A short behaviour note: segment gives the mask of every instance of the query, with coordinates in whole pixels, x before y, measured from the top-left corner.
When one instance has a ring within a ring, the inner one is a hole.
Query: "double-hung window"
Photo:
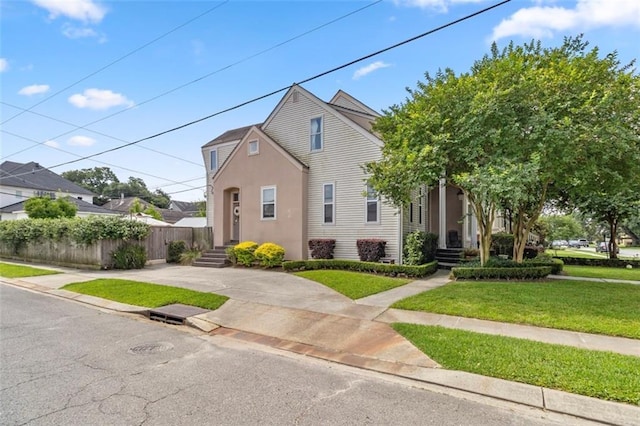
[[[323,224],[335,224],[335,183],[324,183],[323,186]]]
[[[210,153],[210,170],[215,172],[218,168],[218,155],[217,149],[213,149]]]
[[[310,151],[321,151],[323,148],[323,117],[321,116],[311,118],[310,123]]]
[[[370,185],[367,185],[366,206],[366,223],[379,223],[380,209],[380,203],[378,195]]]
[[[266,220],[276,220],[276,186],[269,186],[267,187],[261,187],[261,219]]]

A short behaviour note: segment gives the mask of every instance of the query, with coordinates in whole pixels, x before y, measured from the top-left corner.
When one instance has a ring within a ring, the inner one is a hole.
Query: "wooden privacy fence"
[[[12,247],[5,244],[0,244],[0,255],[3,257],[72,267],[109,268],[111,264],[111,253],[122,244],[123,240],[102,240],[90,245],[78,244],[67,239],[59,241],[48,241],[33,243],[29,243],[22,247],[17,255],[13,251]],[[183,240],[189,248],[195,246],[203,250],[213,248],[213,232],[211,227],[199,228],[193,228],[151,227],[151,231],[148,237],[139,243],[146,247],[148,261],[166,260],[169,241]]]

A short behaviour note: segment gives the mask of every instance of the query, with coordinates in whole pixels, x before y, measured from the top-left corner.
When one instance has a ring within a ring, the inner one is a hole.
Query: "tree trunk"
[[[490,256],[491,238],[492,227],[495,214],[495,205],[491,204],[486,208],[472,196],[470,194],[468,197],[478,223],[478,227],[480,247],[479,249],[481,266],[482,264],[483,267]]]
[[[618,259],[617,252],[617,245],[616,241],[617,233],[617,219],[613,219],[609,221],[610,231],[610,239],[608,245],[609,259]]]

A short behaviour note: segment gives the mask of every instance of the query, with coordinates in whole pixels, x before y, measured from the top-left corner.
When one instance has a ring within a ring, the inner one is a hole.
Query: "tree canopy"
[[[29,218],[36,219],[51,219],[65,217],[70,218],[75,216],[77,211],[77,206],[65,198],[61,198],[54,200],[48,197],[32,197],[25,202],[24,206]]]
[[[60,174],[65,178],[99,195],[94,202],[99,205],[103,205],[111,199],[123,196],[128,197],[137,197],[150,203],[159,208],[168,208],[171,200],[169,195],[160,189],[151,192],[142,178],[130,177],[127,182],[120,182],[116,175],[107,167],[96,167],[94,168],[68,171]]]
[[[607,150],[609,156],[624,157],[630,149],[638,153],[638,113],[640,106],[637,77],[630,66],[621,66],[614,52],[600,58],[598,48],[587,50],[588,43],[578,37],[566,39],[560,47],[546,48],[534,41],[517,47],[512,43],[500,51],[494,42],[490,54],[475,62],[470,71],[459,75],[447,68],[419,83],[403,104],[391,106],[377,121],[374,128],[385,142],[381,160],[365,165],[372,186],[395,205],[407,205],[412,190],[422,183],[433,187],[442,177],[465,192],[478,222],[482,263],[488,258],[493,220],[497,210],[509,210],[513,216],[514,258],[521,261],[527,237],[541,213],[546,202],[568,188],[575,188],[571,195],[576,197],[591,185],[601,157],[595,153]]]

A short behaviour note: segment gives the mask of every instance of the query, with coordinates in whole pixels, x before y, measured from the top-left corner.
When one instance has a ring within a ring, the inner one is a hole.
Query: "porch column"
[[[478,248],[478,240],[477,236],[478,232],[478,226],[477,219],[472,209],[470,209],[471,231],[471,247],[474,248]]]
[[[471,247],[471,218],[469,212],[470,212],[468,200],[465,193],[462,198],[462,206],[463,222],[462,243],[462,247],[466,248],[467,247]]]
[[[443,178],[441,178],[439,184],[439,230],[438,247],[443,249],[447,247],[447,239],[446,231],[447,233],[446,214],[446,180]]]

